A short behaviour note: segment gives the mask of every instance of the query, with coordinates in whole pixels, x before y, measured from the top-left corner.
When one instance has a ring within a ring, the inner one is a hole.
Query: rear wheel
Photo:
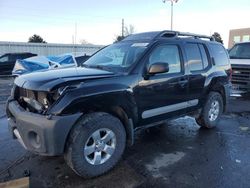
[[[115,166],[121,157],[124,151],[126,140],[126,135],[125,130],[122,124],[119,119],[109,114],[105,113],[93,113],[85,116],[78,122],[71,132],[69,139],[66,146],[65,159],[68,165],[79,175],[83,177],[93,177],[98,176],[106,172]]]
[[[217,92],[210,92],[208,96],[207,100],[203,109],[202,110],[201,115],[197,118],[196,119],[197,124],[203,127],[210,128],[212,128],[216,126],[218,122],[223,111],[223,100],[221,94]]]

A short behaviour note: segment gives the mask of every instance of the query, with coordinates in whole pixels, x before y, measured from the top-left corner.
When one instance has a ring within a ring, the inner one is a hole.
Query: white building
[[[56,55],[68,53],[72,53],[76,54],[80,53],[82,54],[91,55],[104,46],[98,45],[83,45],[75,44],[77,45],[69,44],[61,44],[41,43],[35,43],[15,42],[1,42],[0,40],[0,54],[16,52],[30,52],[39,55],[46,55],[44,56],[52,55]]]

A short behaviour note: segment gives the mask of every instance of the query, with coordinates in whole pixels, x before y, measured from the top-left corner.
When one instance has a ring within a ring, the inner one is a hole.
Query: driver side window
[[[159,45],[161,46],[157,46],[152,52],[149,57],[149,66],[155,63],[159,62],[164,63],[168,63],[169,65],[169,72],[165,74],[173,73],[177,73],[181,72],[181,68],[179,51],[177,46],[175,45]]]

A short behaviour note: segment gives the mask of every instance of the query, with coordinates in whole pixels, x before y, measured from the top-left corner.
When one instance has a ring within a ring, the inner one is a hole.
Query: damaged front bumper
[[[26,111],[20,106],[16,100],[10,99],[7,104],[7,110],[9,129],[14,138],[18,139],[21,144],[28,150],[43,155],[47,155],[51,156],[60,155],[64,153],[64,147],[67,140],[67,137],[72,127],[81,115],[81,113],[70,115],[61,116],[49,115],[42,115]]]

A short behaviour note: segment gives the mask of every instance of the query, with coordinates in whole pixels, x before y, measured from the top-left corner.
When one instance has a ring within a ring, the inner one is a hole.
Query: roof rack
[[[179,36],[184,37],[192,37],[196,39],[209,39],[211,41],[215,41],[214,37],[213,36],[209,36],[196,34],[184,32],[172,31],[164,31],[159,35],[162,37],[181,37]]]

